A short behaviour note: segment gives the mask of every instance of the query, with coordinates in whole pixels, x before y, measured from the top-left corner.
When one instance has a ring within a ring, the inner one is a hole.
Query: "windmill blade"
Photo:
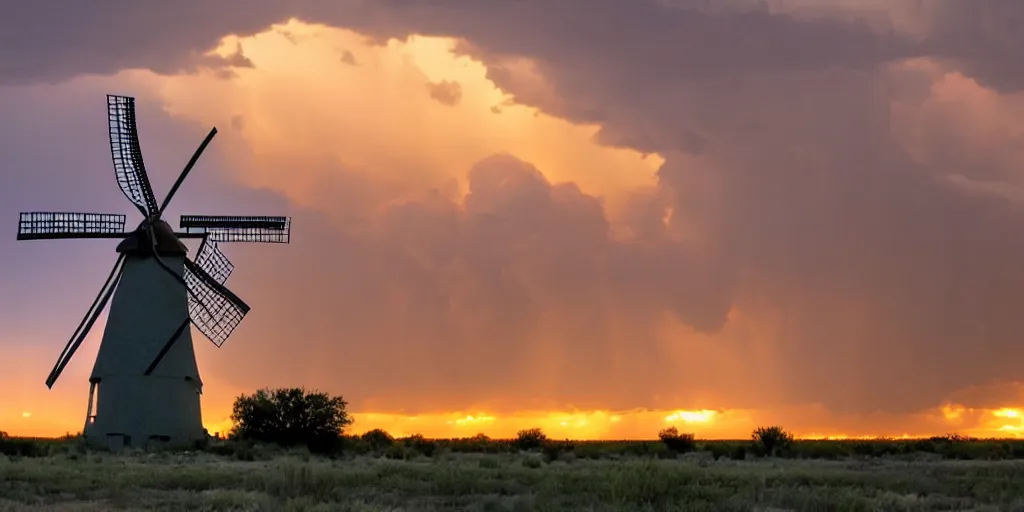
[[[124,238],[126,216],[117,214],[74,213],[70,212],[21,212],[19,220],[18,240],[67,239],[96,238]]]
[[[46,380],[47,387],[51,388],[84,340],[111,297],[123,273],[123,266],[126,256],[123,252],[116,261],[112,270],[101,289],[99,294],[90,307],[82,321],[66,345]]]
[[[138,137],[135,112],[135,101],[133,97],[107,95],[109,135],[112,156],[118,185],[126,197],[137,207],[145,218],[159,211],[153,191],[144,164]]]
[[[217,133],[217,129],[214,126],[194,153],[177,179],[171,188],[160,207],[159,214],[162,215],[165,210],[181,185],[194,166],[201,155]]]
[[[203,216],[187,215],[180,218],[180,228],[184,229],[186,235],[204,234],[211,240],[217,242],[248,242],[271,243],[290,243],[290,218],[278,216]]]
[[[150,375],[191,322],[212,342],[219,347],[225,342],[250,309],[248,305],[197,264],[185,258],[185,270],[183,279],[188,291],[189,315],[178,328],[168,338],[145,371],[144,375]]]
[[[189,311],[191,320],[196,326],[211,342],[220,347],[232,333],[250,309],[248,305],[204,270],[190,260],[186,259],[184,279],[189,289]]]
[[[224,284],[233,271],[234,267],[233,263],[217,248],[217,243],[204,238],[194,261],[202,269],[219,283]]]

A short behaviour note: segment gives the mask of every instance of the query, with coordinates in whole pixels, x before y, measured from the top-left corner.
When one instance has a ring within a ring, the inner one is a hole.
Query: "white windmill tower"
[[[213,129],[192,156],[163,201],[158,206],[144,166],[137,133],[134,98],[107,95],[111,152],[118,186],[145,218],[133,232],[125,233],[126,215],[47,212],[21,213],[18,240],[85,238],[123,239],[116,249],[120,256],[97,297],[59,357],[45,384],[51,388],[111,298],[111,307],[91,377],[84,436],[92,446],[140,446],[153,441],[176,444],[187,444],[205,438],[200,407],[202,388],[189,327],[190,322],[219,348],[251,308],[223,285],[234,267],[217,247],[217,242],[289,242],[291,220],[285,217],[181,216],[180,232],[176,232],[160,217],[217,130]],[[198,239],[202,241],[194,261],[189,259],[182,239]]]

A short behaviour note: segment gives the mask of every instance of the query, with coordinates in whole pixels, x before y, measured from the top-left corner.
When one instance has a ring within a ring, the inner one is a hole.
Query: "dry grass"
[[[899,460],[885,458],[833,460],[760,459],[738,461],[697,452],[674,459],[628,456],[594,460],[573,458],[570,453],[549,464],[538,454],[440,454],[434,457],[400,460],[360,456],[331,460],[293,453],[262,461],[238,461],[206,453],[113,455],[69,452],[44,457],[11,459],[0,455],[0,511],[186,510],[191,511],[423,511],[446,510],[497,511],[564,510],[583,511],[641,510],[649,511],[848,510],[922,511],[927,510],[1024,510],[1024,461],[942,460],[936,457]]]

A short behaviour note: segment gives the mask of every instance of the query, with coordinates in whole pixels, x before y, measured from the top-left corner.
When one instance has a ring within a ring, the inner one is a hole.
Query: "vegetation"
[[[118,455],[86,451],[72,441],[46,443],[46,456],[0,456],[0,510],[27,511],[183,510],[314,511],[470,510],[483,511],[582,510],[610,511],[625,510],[747,511],[752,510],[866,510],[909,511],[948,510],[1020,510],[1024,505],[1024,460],[977,460],[1005,452],[1001,442],[972,440],[950,443],[943,440],[858,442],[842,441],[794,441],[789,457],[713,458],[707,447],[732,445],[754,450],[752,441],[698,443],[698,452],[677,455],[660,442],[573,442],[573,449],[548,462],[542,451],[519,451],[512,440],[491,440],[490,452],[454,451],[452,447],[473,448],[466,440],[435,440],[431,457],[418,450],[419,437],[400,438],[378,455],[363,444],[364,454],[347,453],[333,459],[312,455],[305,447],[285,448],[227,440],[211,445],[230,448],[219,455],[201,452],[129,452]],[[863,443],[894,452],[890,455],[856,455],[855,447]],[[812,459],[827,446],[839,460]],[[943,451],[950,447],[958,451],[952,459],[973,456],[976,460],[947,460]],[[1024,442],[1006,441],[1012,448],[1024,449]],[[404,457],[394,457],[392,450],[401,450]],[[928,447],[929,452],[908,451]]]
[[[234,424],[230,437],[235,440],[271,443],[287,447],[304,445],[313,453],[332,453],[341,450],[341,437],[345,428],[353,422],[346,412],[346,402],[340,397],[333,397],[321,392],[308,392],[301,388],[282,388],[277,390],[262,389],[251,395],[241,395],[235,399],[231,418]]]
[[[88,450],[77,435],[56,439],[15,439],[0,431],[0,510],[342,510],[365,511],[388,510],[694,510],[1024,510],[1024,482],[1016,477],[1024,471],[1024,440],[977,440],[953,434],[929,439],[833,441],[797,440],[781,426],[758,427],[747,441],[702,441],[671,426],[658,433],[659,441],[587,441],[551,440],[541,429],[522,430],[514,439],[492,439],[484,435],[457,439],[428,439],[420,435],[397,438],[378,428],[357,436],[343,434],[350,421],[342,398],[300,389],[278,389],[238,397],[234,409],[235,427],[228,439],[213,439],[198,452],[130,451],[118,455]]]
[[[670,427],[659,432],[659,437],[668,449],[676,453],[687,453],[696,450],[695,435],[686,433],[680,434],[676,427]]]
[[[752,434],[752,438],[755,443],[755,448],[761,453],[768,456],[775,456],[789,450],[792,445],[794,438],[792,434],[786,431],[780,426],[772,426],[768,427],[760,427],[754,430]]]

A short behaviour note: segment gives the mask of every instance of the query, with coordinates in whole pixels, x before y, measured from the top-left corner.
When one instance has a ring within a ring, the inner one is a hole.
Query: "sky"
[[[102,320],[51,391],[43,381],[115,259],[113,242],[97,240],[15,242],[17,212],[50,210],[126,213],[132,226],[141,220],[116,187],[107,143],[104,94],[135,95],[142,151],[159,198],[212,125],[221,130],[169,208],[170,220],[181,214],[291,215],[293,243],[221,246],[237,267],[229,285],[253,310],[220,350],[194,332],[204,389],[203,418],[210,431],[227,431],[232,398],[262,387],[299,386],[343,395],[355,417],[354,432],[383,427],[396,435],[511,436],[521,428],[540,427],[556,438],[651,438],[668,425],[708,438],[744,438],[756,426],[780,424],[801,436],[1017,435],[1024,430],[1024,72],[1024,3],[1014,0],[408,0],[238,0],[174,2],[40,0],[4,7],[0,20],[0,216],[11,224],[0,244],[0,430],[22,435],[58,435],[81,430]]]

